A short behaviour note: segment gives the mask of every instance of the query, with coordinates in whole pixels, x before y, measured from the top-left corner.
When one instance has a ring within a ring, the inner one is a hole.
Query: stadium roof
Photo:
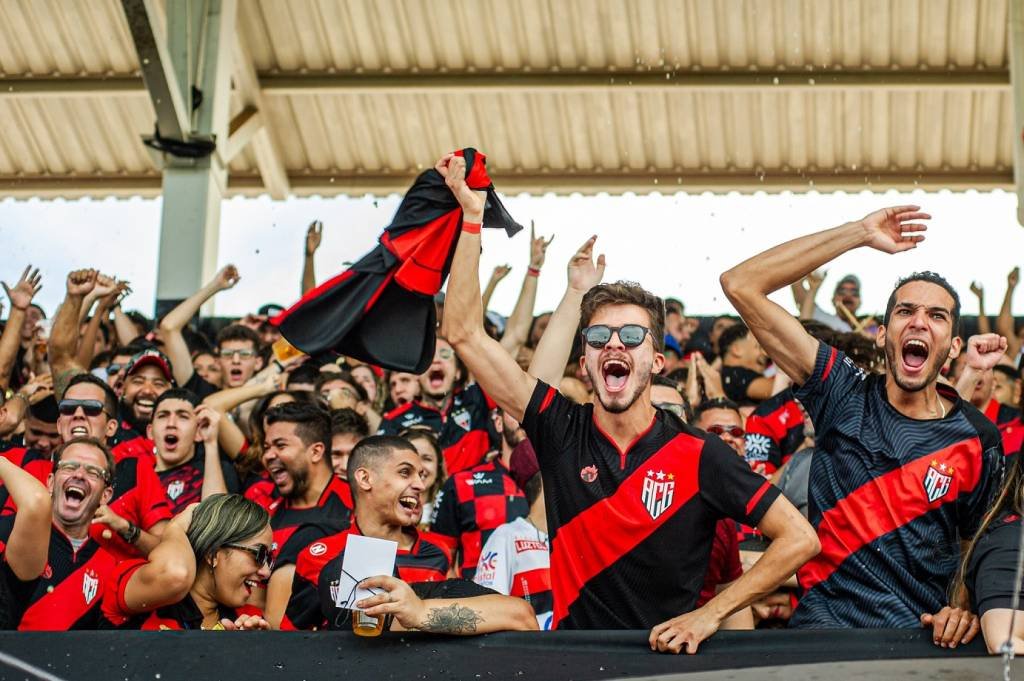
[[[1008,60],[1009,0],[302,0],[248,0],[239,4],[232,100],[232,131],[239,134],[230,162],[229,192],[272,196],[402,191],[411,178],[444,150],[471,144],[487,152],[492,176],[504,192],[861,190],[1013,187],[1014,126]],[[120,1],[0,0],[0,196],[158,195],[162,178],[140,137],[153,132],[155,117]]]

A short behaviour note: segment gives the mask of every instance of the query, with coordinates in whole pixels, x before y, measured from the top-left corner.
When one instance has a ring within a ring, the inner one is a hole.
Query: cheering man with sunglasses
[[[570,285],[541,342],[540,355],[546,342],[570,345],[551,328],[572,329],[581,318],[585,343],[581,363],[596,388],[594,405],[575,405],[547,384],[522,371],[514,360],[484,332],[479,280],[480,228],[486,200],[465,185],[465,160],[447,154],[436,164],[463,209],[463,226],[451,269],[443,331],[484,390],[523,426],[537,453],[545,489],[551,544],[551,567],[555,628],[651,628],[649,645],[658,651],[695,653],[700,642],[715,633],[724,619],[773,589],[819,550],[813,530],[793,506],[717,438],[695,430],[651,404],[651,379],[663,368],[664,303],[635,284],[592,285],[599,281],[604,259],[596,269],[591,259],[592,238],[570,262]],[[761,562],[702,607],[694,610],[709,559],[717,519],[727,516],[755,525],[774,540]]]

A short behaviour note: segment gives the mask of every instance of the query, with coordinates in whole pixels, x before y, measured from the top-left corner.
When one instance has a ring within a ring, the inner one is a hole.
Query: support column
[[[1024,227],[1024,0],[1011,0],[1009,4],[1010,22],[1009,59],[1012,90],[1012,99],[1014,115],[1014,179],[1018,201],[1017,212],[1018,223]]]
[[[157,272],[157,316],[164,314],[199,288],[216,272],[221,200],[227,184],[226,153],[229,128],[229,103],[237,8],[237,0],[166,0],[166,14],[161,13],[156,0],[121,0],[139,56],[143,77],[157,116],[157,133],[146,139],[147,146],[154,150],[154,157],[163,170],[160,250]],[[212,300],[203,313],[212,315]]]

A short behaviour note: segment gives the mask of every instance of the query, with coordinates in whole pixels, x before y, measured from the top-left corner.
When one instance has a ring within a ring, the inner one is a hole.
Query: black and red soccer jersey
[[[971,538],[1001,481],[1003,466],[1001,446],[996,427],[950,388],[939,383],[938,390],[955,404],[944,419],[918,420],[903,416],[887,400],[884,375],[865,375],[846,355],[827,345],[820,344],[813,374],[795,394],[814,421],[817,444],[810,468],[808,516],[821,541],[821,552],[797,572],[804,593],[789,625],[814,628],[859,627],[883,628],[920,626],[921,613],[935,613],[948,604],[947,588],[957,568],[960,540]]]
[[[105,585],[116,564],[115,557],[89,538],[76,551],[68,537],[55,526],[51,530],[47,564],[41,576],[29,581],[20,581],[5,561],[0,562],[0,579],[4,579],[12,602],[8,604],[19,630],[58,631],[77,629],[95,629],[100,621],[100,606]],[[0,551],[4,548],[13,528],[15,516],[8,515],[0,518]]]
[[[7,442],[9,443],[0,443],[0,456],[30,473],[45,485],[52,468],[52,460],[50,455],[42,453],[34,449],[29,449],[23,446]],[[0,513],[5,514],[16,512],[16,508],[5,486],[0,481]]]
[[[804,439],[804,417],[799,405],[794,398],[792,390],[787,388],[759,404],[746,420],[745,456],[752,468],[764,463],[764,475],[769,476],[784,465],[799,448]]]
[[[990,399],[983,412],[985,416],[999,427],[1007,425],[1019,419],[1021,415],[1019,410],[1011,406],[1003,404],[995,399]]]
[[[150,612],[134,613],[129,610],[125,602],[125,591],[129,580],[136,571],[148,562],[144,559],[132,559],[120,562],[112,572],[106,584],[101,605],[102,619],[100,623],[101,628],[113,628],[135,630],[198,630],[202,628],[203,615],[190,595],[186,595],[182,601],[164,606]],[[236,619],[237,613],[232,609],[219,606],[220,617],[232,620]]]
[[[726,516],[756,526],[780,493],[721,440],[686,425],[673,415],[658,409],[648,429],[622,452],[594,421],[593,405],[576,405],[543,382],[538,382],[522,423],[536,451],[543,479],[551,546],[551,570],[554,601],[554,627],[572,629],[646,629],[693,609],[703,583],[718,520]]]
[[[428,428],[439,436],[442,430],[444,419],[441,411],[417,401],[410,401],[388,412],[383,415],[377,434],[384,435],[397,435],[408,428],[415,427]]]
[[[115,452],[116,471],[113,486],[113,495],[107,504],[113,512],[144,530],[149,530],[158,522],[170,520],[172,516],[164,488],[155,472],[151,455],[140,456],[129,454],[120,456]],[[89,531],[91,537],[119,559],[136,558],[140,556],[135,547],[128,544],[115,532],[108,538],[103,536],[103,531],[109,529],[106,524],[92,524]]]
[[[202,443],[197,443],[195,454],[191,460],[177,467],[162,471],[156,471],[165,491],[171,513],[175,515],[192,503],[198,503],[201,499],[202,487],[205,475],[205,451]],[[228,493],[237,493],[239,489],[238,475],[230,461],[221,456],[220,465]]]
[[[497,460],[451,475],[442,487],[434,502],[430,530],[441,537],[453,553],[458,549],[460,576],[473,580],[482,547],[496,528],[517,518],[526,516],[529,510],[525,495],[518,487],[506,468]]]
[[[320,583],[325,580],[333,583],[335,591],[340,578],[344,552],[348,537],[361,534],[355,521],[348,529],[312,543],[300,552],[296,565],[291,594],[281,626],[285,630],[299,630],[320,629],[332,621],[333,610],[327,611],[322,607],[319,594]],[[396,576],[408,583],[445,581],[450,565],[449,554],[441,542],[429,532],[419,532],[413,527],[402,530],[412,539],[413,545],[407,549],[399,548],[396,558]]]
[[[115,460],[128,456],[135,456],[153,460],[155,455],[154,442],[133,428],[132,424],[127,420],[123,419],[119,421],[118,428],[114,435],[108,439],[108,445],[115,456]]]
[[[270,509],[275,563],[278,567],[295,563],[299,553],[311,543],[346,529],[350,525],[351,509],[344,500],[349,498],[347,484],[333,475],[321,494],[316,505],[308,508],[293,508],[288,499],[279,499],[273,503]]]

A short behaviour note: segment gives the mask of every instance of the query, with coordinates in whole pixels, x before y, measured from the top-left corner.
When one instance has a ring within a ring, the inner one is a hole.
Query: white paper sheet
[[[346,542],[342,570],[334,603],[339,607],[356,610],[354,604],[373,595],[371,591],[356,587],[357,583],[367,578],[381,575],[393,576],[398,546],[397,542],[358,535],[350,535]]]

